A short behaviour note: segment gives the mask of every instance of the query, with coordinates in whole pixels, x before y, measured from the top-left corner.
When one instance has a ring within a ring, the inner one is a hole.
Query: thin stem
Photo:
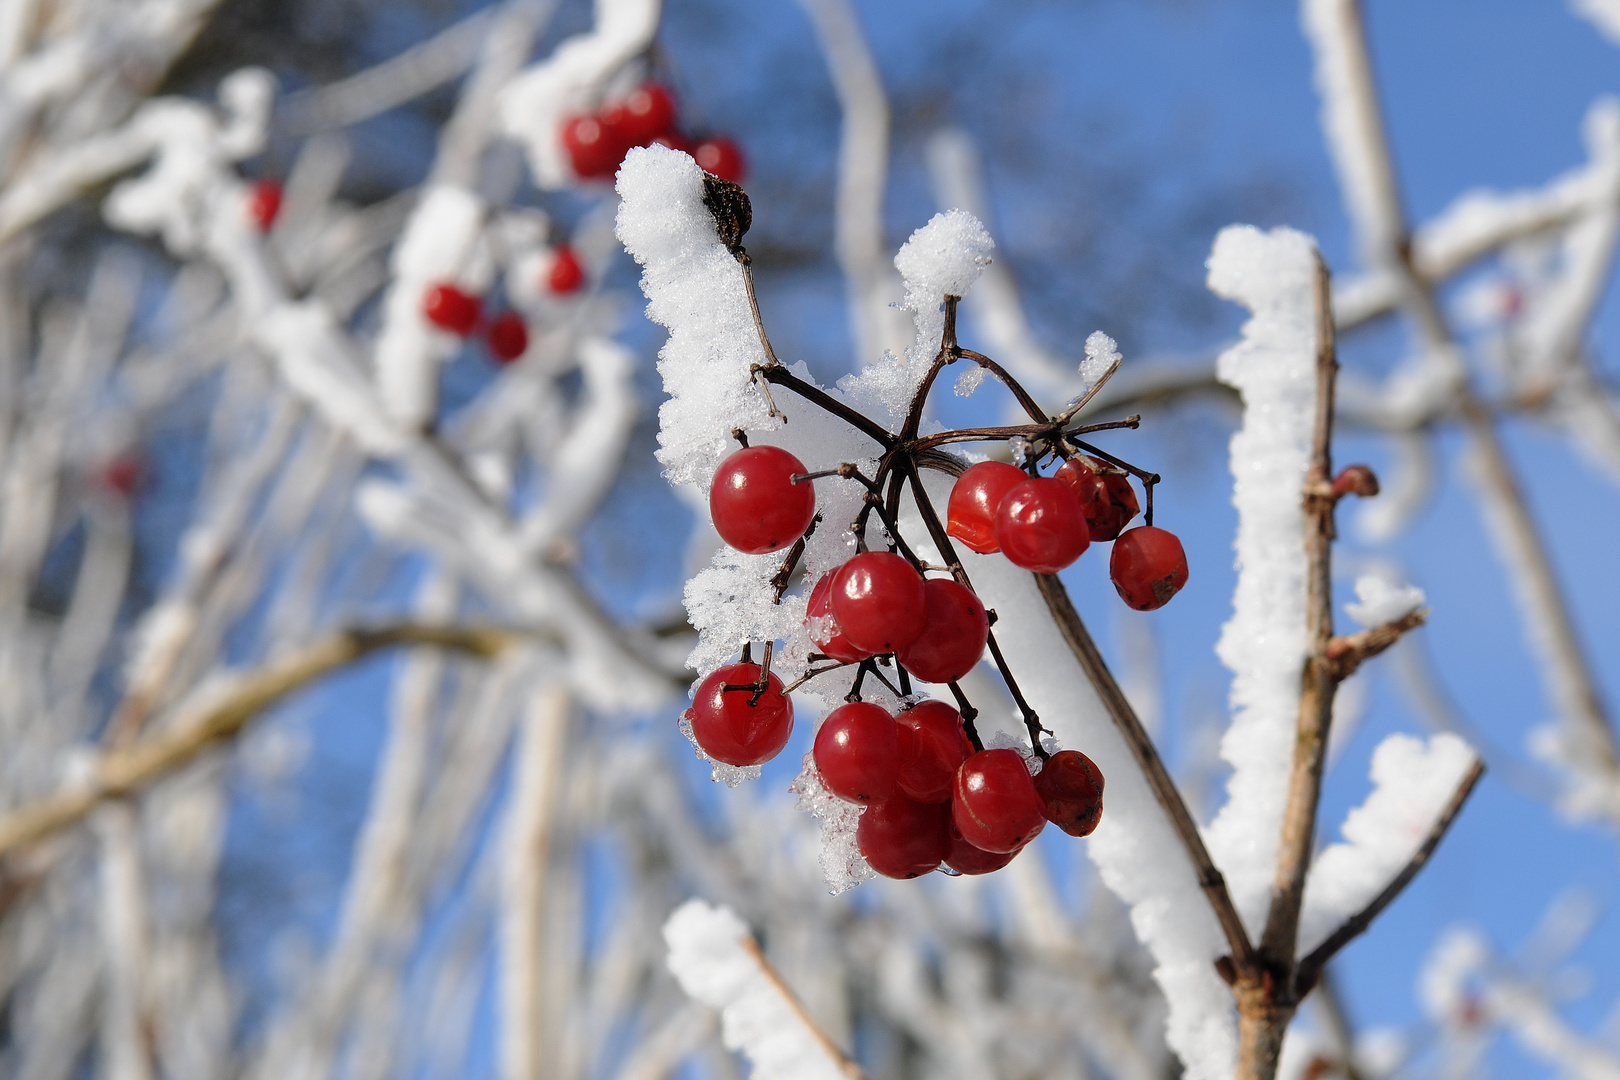
[[[962,358],[971,360],[992,374],[1010,390],[1020,405],[1037,424],[1046,425],[1053,421],[1021,384],[999,364],[982,354],[970,349],[958,348],[955,353]]]
[[[757,374],[768,382],[786,388],[843,420],[887,449],[892,449],[897,441],[896,437],[885,428],[811,384],[795,376],[777,361],[769,364],[751,366],[750,375]]]
[[[958,711],[962,717],[964,732],[969,739],[975,751],[982,751],[984,747],[976,728],[975,720],[978,715],[978,711],[971,703],[957,681],[953,681],[947,684],[958,704]]]

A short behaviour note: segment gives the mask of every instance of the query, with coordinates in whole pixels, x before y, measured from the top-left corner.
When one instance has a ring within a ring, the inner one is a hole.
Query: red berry
[[[815,735],[813,757],[824,786],[837,797],[856,803],[869,803],[889,797],[895,790],[898,762],[898,739],[896,721],[887,711],[872,703],[854,702],[839,707],[829,714]]]
[[[1025,480],[1004,497],[997,513],[997,535],[1004,555],[1018,567],[1040,573],[1055,573],[1073,563],[1089,546],[1090,536],[1080,500],[1065,482],[1052,478],[1034,477]]]
[[[1124,532],[1115,543],[1110,560],[1110,575],[1121,598],[1131,607],[1145,611],[1161,608],[1187,583],[1188,565],[1182,545],[1174,533],[1152,526],[1144,526]]]
[[[897,784],[905,795],[918,802],[939,803],[950,801],[957,768],[974,750],[963,731],[960,713],[948,704],[935,700],[925,700],[895,716],[898,740]]]
[[[132,496],[145,486],[147,479],[147,469],[143,456],[134,452],[125,452],[117,455],[104,463],[94,475],[94,482],[98,487],[126,498]]]
[[[276,181],[267,179],[258,181],[251,186],[247,203],[247,215],[251,223],[262,232],[268,232],[274,224],[282,204],[283,194],[282,186]]]
[[[861,814],[856,834],[857,845],[862,855],[876,872],[887,877],[905,879],[913,878],[934,871],[950,852],[949,809],[946,805],[917,802],[898,794],[871,805]]]
[[[671,132],[654,139],[654,143],[691,155],[695,152],[697,144],[680,132]]]
[[[691,153],[697,164],[707,172],[720,178],[735,183],[742,183],[746,173],[746,165],[740,149],[732,140],[722,137],[710,137],[700,141]]]
[[[849,644],[873,655],[894,652],[910,644],[923,630],[928,612],[923,579],[905,559],[893,553],[868,551],[854,556],[835,572],[830,592],[832,611]]]
[[[857,649],[849,644],[831,611],[831,587],[833,575],[829,573],[820,578],[812,590],[807,607],[807,622],[811,639],[825,656],[843,663],[853,663],[867,658],[873,654]]]
[[[953,820],[965,839],[974,846],[988,852],[1005,853],[1016,851],[1039,833],[1046,823],[1044,808],[1022,757],[1012,749],[983,750],[968,757],[957,770],[952,807]]]
[[[450,284],[439,284],[429,288],[424,295],[422,303],[422,314],[432,323],[440,328],[462,336],[470,335],[476,327],[481,316],[481,300]]]
[[[1082,456],[1074,456],[1058,469],[1054,477],[1067,483],[1080,498],[1092,542],[1114,540],[1139,511],[1140,507],[1128,477],[1098,460]]]
[[[612,133],[595,116],[576,116],[564,122],[561,133],[561,141],[570,158],[574,173],[584,179],[610,179],[618,167],[629,147]]]
[[[578,291],[585,283],[586,277],[584,269],[575,253],[569,245],[563,244],[555,248],[553,261],[546,279],[547,288],[553,293],[559,295],[568,295]]]
[[[1087,756],[1075,750],[1062,750],[1047,759],[1041,771],[1034,779],[1034,786],[1044,805],[1046,818],[1067,833],[1077,837],[1087,836],[1096,828],[1103,810],[1104,779],[1099,769]]]
[[[927,615],[924,629],[910,644],[899,650],[897,658],[911,674],[926,682],[947,683],[963,677],[977,664],[985,648],[989,624],[984,606],[971,590],[953,580],[931,579],[924,582]]]
[[[1023,847],[1002,853],[985,851],[974,846],[965,840],[953,820],[949,829],[950,849],[945,861],[950,868],[961,874],[970,876],[986,874],[1000,869],[1012,861]]]
[[[997,509],[1007,492],[1029,478],[1022,470],[1004,462],[986,461],[973,464],[957,479],[949,498],[947,510],[947,533],[977,553],[990,554],[1000,550],[995,526]]]
[[[793,726],[793,708],[780,680],[774,673],[770,675],[767,688],[756,704],[751,704],[760,672],[759,664],[739,663],[719,668],[700,683],[690,713],[693,738],[709,757],[725,764],[739,767],[760,764],[774,758],[787,742]],[[743,689],[723,689],[728,684]]]
[[[491,355],[501,364],[508,364],[520,358],[528,349],[528,333],[524,320],[514,312],[505,312],[495,318],[488,327],[486,338]]]
[[[709,498],[711,517],[722,539],[734,549],[750,554],[761,554],[784,549],[804,534],[815,514],[815,495],[811,482],[792,483],[791,477],[808,471],[795,456],[776,446],[760,445],[738,450],[723,461],[715,475]]]
[[[677,113],[676,104],[669,90],[660,83],[649,81],[634,91],[621,102],[603,111],[598,118],[611,135],[626,146],[645,146],[674,131]]]

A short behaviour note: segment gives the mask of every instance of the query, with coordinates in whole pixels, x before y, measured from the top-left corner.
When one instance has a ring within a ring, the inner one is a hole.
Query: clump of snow
[[[1079,365],[1082,386],[1087,390],[1096,385],[1113,364],[1121,360],[1116,341],[1102,331],[1096,331],[1089,335],[1084,345],[1085,357]]]
[[[1230,454],[1239,524],[1235,545],[1239,573],[1232,617],[1224,628],[1216,651],[1234,675],[1231,693],[1233,720],[1221,743],[1222,757],[1233,766],[1227,802],[1209,829],[1209,849],[1226,876],[1235,904],[1256,937],[1267,909],[1296,733],[1300,677],[1306,653],[1306,567],[1302,499],[1313,431],[1315,391],[1315,244],[1310,237],[1292,230],[1261,231],[1237,225],[1219,233],[1209,263],[1209,288],[1246,306],[1254,313],[1242,329],[1242,339],[1218,358],[1217,377],[1242,393],[1244,425],[1231,439]]]
[[[1319,945],[1330,933],[1383,890],[1417,850],[1477,757],[1459,736],[1441,732],[1426,740],[1403,734],[1388,735],[1373,753],[1370,773],[1374,788],[1365,801],[1348,814],[1340,830],[1344,841],[1329,846],[1315,860],[1307,878],[1299,932],[1299,947],[1302,955]]]
[[[955,395],[966,398],[970,397],[983,384],[988,370],[977,364],[970,364],[964,368],[955,383],[954,389]]]
[[[687,995],[721,1012],[723,1042],[728,1049],[745,1053],[753,1063],[752,1075],[762,1080],[847,1080],[848,1073],[819,1033],[809,1025],[799,1004],[790,998],[787,989],[763,967],[747,926],[728,906],[712,906],[694,898],[675,910],[664,925],[663,934],[668,949],[667,964]]]
[[[862,807],[834,796],[824,787],[811,752],[803,756],[801,772],[788,789],[798,796],[796,808],[813,816],[819,824],[821,845],[819,857],[821,869],[832,894],[837,895],[876,875],[859,851],[856,841],[856,832]]]
[[[906,283],[906,308],[916,313],[940,304],[945,295],[964,296],[990,262],[990,254],[995,245],[984,226],[974,215],[959,209],[951,209],[935,215],[928,223],[914,231],[895,257],[894,264]]]
[[[1423,590],[1413,585],[1397,583],[1380,574],[1366,574],[1357,579],[1355,586],[1358,602],[1344,605],[1344,609],[1354,621],[1366,627],[1375,627],[1400,619],[1421,607],[1426,599]]]

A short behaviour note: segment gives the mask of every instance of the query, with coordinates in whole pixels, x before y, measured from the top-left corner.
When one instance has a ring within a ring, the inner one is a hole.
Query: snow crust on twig
[[[798,1002],[764,962],[746,924],[728,907],[717,907],[693,899],[675,910],[664,924],[663,935],[668,947],[667,965],[688,995],[721,1012],[722,1038],[727,1047],[747,1054],[758,1080],[849,1080],[860,1075],[811,1023]]]
[[[1218,234],[1209,263],[1209,287],[1219,295],[1246,305],[1252,313],[1239,342],[1218,357],[1217,378],[1241,392],[1244,403],[1243,426],[1231,438],[1230,455],[1239,523],[1235,545],[1238,574],[1232,616],[1223,629],[1216,652],[1234,675],[1230,696],[1234,719],[1221,742],[1221,755],[1232,767],[1227,802],[1207,831],[1211,853],[1226,875],[1233,899],[1252,932],[1257,932],[1266,917],[1298,723],[1301,672],[1306,656],[1306,561],[1302,499],[1313,434],[1316,358],[1314,297],[1315,244],[1307,235],[1283,228],[1264,233],[1249,226],[1232,226]]]
[[[1340,829],[1343,840],[1324,849],[1314,861],[1307,878],[1298,939],[1299,952],[1306,955],[1351,916],[1366,906],[1396,875],[1416,852],[1477,756],[1460,737],[1444,731],[1425,740],[1399,733],[1387,736],[1374,751],[1369,772],[1374,788],[1365,801],[1349,813]]]

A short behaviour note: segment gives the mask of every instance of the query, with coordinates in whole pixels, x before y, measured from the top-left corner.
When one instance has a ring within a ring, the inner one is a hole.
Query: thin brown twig
[[[1485,763],[1477,758],[1431,827],[1422,843],[1395,878],[1371,901],[1336,930],[1320,945],[1297,963],[1295,978],[1295,995],[1302,996],[1312,988],[1327,963],[1347,944],[1366,930],[1371,923],[1405,888],[1415,877],[1437,848],[1486,770]]]

